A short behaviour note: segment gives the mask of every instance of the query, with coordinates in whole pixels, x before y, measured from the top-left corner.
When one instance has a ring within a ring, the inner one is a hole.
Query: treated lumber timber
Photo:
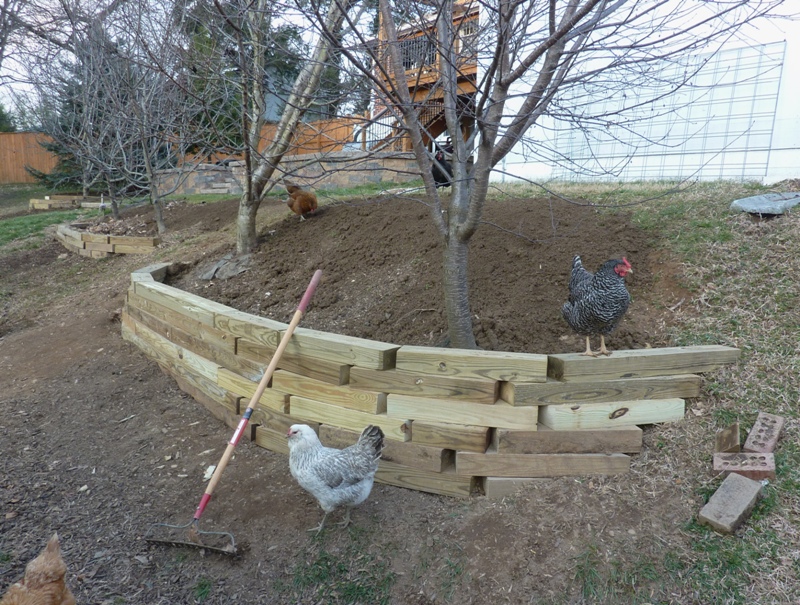
[[[354,388],[405,395],[425,396],[431,398],[462,400],[480,404],[492,405],[497,399],[499,388],[497,381],[489,379],[471,379],[452,376],[439,376],[390,370],[380,371],[353,366],[350,371],[350,385]]]
[[[545,383],[529,383],[507,382],[501,384],[500,395],[502,399],[515,406],[582,403],[589,403],[649,399],[692,398],[699,396],[702,381],[701,377],[693,374],[681,374],[670,376],[661,376],[625,379],[598,380],[593,382],[564,382],[550,379]]]
[[[455,452],[449,449],[421,445],[410,442],[402,442],[386,439],[381,458],[385,461],[413,468],[435,472],[441,472],[454,469],[455,461]],[[358,432],[323,424],[319,428],[319,436],[324,446],[341,449],[345,448],[357,442],[360,435]]]
[[[104,243],[86,242],[84,247],[86,250],[108,252],[106,253],[111,253],[115,252],[113,245]]]
[[[549,478],[508,477],[482,477],[481,485],[485,496],[492,499],[505,497],[514,494],[523,487],[532,483],[545,482],[552,480]]]
[[[685,403],[683,399],[667,399],[600,403],[551,405],[539,407],[539,422],[557,431],[578,429],[607,428],[614,426],[623,426],[642,425],[677,421],[683,419],[685,410]]]
[[[384,414],[370,414],[333,405],[298,396],[291,396],[289,404],[290,414],[302,419],[360,432],[370,424],[379,426],[384,432],[385,438],[403,442],[411,440],[411,424],[404,419],[392,418]]]
[[[285,440],[291,426],[297,424],[305,424],[313,428],[315,432],[319,432],[319,423],[303,419],[289,414],[285,414],[259,405],[254,411],[251,417],[252,424],[265,427],[277,432],[283,435]]]
[[[709,372],[717,369],[723,365],[734,363],[739,357],[740,349],[719,345],[695,346],[625,350],[614,351],[611,356],[591,357],[576,353],[549,355],[548,376],[557,380],[583,382],[619,378],[633,378],[651,376]]]
[[[245,403],[245,407],[253,397],[258,387],[259,380],[251,380],[241,376],[225,368],[219,368],[217,372],[217,385],[226,390],[247,399]],[[262,394],[258,402],[258,407],[272,410],[281,413],[288,413],[289,395],[288,393],[272,388],[266,388]]]
[[[132,272],[132,280],[135,280],[134,276],[142,276],[147,275],[154,281],[163,282],[172,263],[165,262],[161,263],[156,263],[143,267]]]
[[[272,380],[273,388],[295,395],[328,403],[346,408],[373,414],[381,414],[386,412],[386,394],[352,388],[348,386],[333,385],[284,370],[279,370],[274,373]]]
[[[153,247],[148,247],[137,245],[131,245],[123,244],[115,243],[117,244],[112,244],[113,248],[113,252],[117,254],[149,254],[153,252],[155,248]]]
[[[236,356],[232,351],[233,345],[231,336],[221,332],[216,334],[211,332],[215,329],[199,322],[193,322],[195,326],[186,326],[195,333],[193,335],[169,322],[156,317],[134,306],[128,305],[127,310],[138,322],[148,327],[171,342],[223,367],[227,368],[251,380],[258,381],[265,371],[263,366]],[[184,318],[185,322],[181,322],[181,327],[192,321]]]
[[[394,367],[398,345],[302,328],[298,328],[294,333],[286,348],[286,352],[295,357],[304,356],[379,370],[386,370]]]
[[[191,382],[188,381],[182,376],[170,373],[176,382],[181,391],[185,392],[202,405],[217,419],[221,421],[230,428],[234,429],[239,425],[240,416],[233,411],[220,404],[203,390]]]
[[[288,455],[289,451],[286,433],[270,429],[264,426],[254,425],[252,431],[252,440],[259,446],[268,450],[282,454]]]
[[[376,481],[386,484],[432,493],[457,497],[469,497],[475,484],[475,480],[470,477],[459,476],[451,472],[436,473],[381,460],[375,477]]]
[[[334,385],[343,385],[349,382],[350,365],[307,357],[298,357],[284,352],[278,363],[278,368],[316,380]],[[237,338],[236,351],[237,356],[266,365],[270,362],[277,347],[269,347],[248,340],[244,338]]]
[[[270,358],[280,342],[281,337],[288,327],[286,324],[229,308],[227,310],[215,312],[215,327],[231,334],[235,337],[266,347],[271,348]]]
[[[548,477],[575,476],[597,474],[608,475],[628,472],[630,465],[630,457],[622,454],[511,454],[463,452],[459,451],[456,455],[456,471],[457,475],[511,477]]]
[[[416,346],[402,346],[397,352],[396,369],[404,372],[442,376],[455,376],[460,378],[485,379],[503,381],[542,382],[546,381],[547,365],[547,356],[531,354],[493,351],[451,349]]]
[[[235,338],[226,332],[217,329],[208,324],[197,320],[190,316],[184,315],[169,308],[142,297],[129,289],[126,299],[128,308],[132,311],[136,308],[140,312],[149,316],[164,325],[158,327],[158,330],[173,327],[188,335],[205,342],[212,346],[234,355],[236,350]],[[260,366],[260,364],[251,363],[255,366]]]
[[[182,315],[203,323],[214,328],[214,313],[223,312],[229,308],[203,298],[157,282],[134,282],[133,287],[136,294],[155,303],[168,308]]]
[[[446,422],[455,420],[466,425],[507,428],[533,431],[537,429],[538,411],[537,407],[514,407],[501,400],[492,405],[452,400],[389,394],[387,398],[387,413],[390,417],[435,422]]]
[[[97,234],[93,233],[81,232],[80,235],[80,239],[85,242],[99,243],[106,244],[110,244],[109,240],[109,236],[106,234]]]
[[[127,325],[132,325],[134,333],[138,340],[136,344],[150,357],[159,363],[168,365],[175,363],[187,368],[191,372],[204,377],[213,383],[217,382],[218,365],[188,350],[173,343],[144,325],[134,320],[124,311],[123,316],[128,315],[130,321]]]
[[[110,235],[108,238],[108,242],[115,245],[123,245],[146,249],[152,249],[160,244],[160,238],[156,237],[124,236],[118,236]]]
[[[464,425],[449,423],[438,423],[416,420],[412,421],[412,442],[425,445],[463,451],[485,452],[489,444],[489,435],[490,431],[488,427]]]
[[[641,451],[643,431],[637,426],[615,427],[600,429],[562,430],[553,430],[545,425],[540,424],[537,431],[518,431],[507,429],[495,429],[492,438],[492,446],[498,453],[519,454],[593,453],[637,453]]]

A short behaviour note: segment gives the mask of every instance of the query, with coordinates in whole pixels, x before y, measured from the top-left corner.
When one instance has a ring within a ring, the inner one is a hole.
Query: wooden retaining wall
[[[93,196],[85,198],[80,195],[49,195],[41,199],[33,198],[29,200],[29,209],[34,210],[55,210],[85,208],[100,208],[102,203],[100,197]]]
[[[700,377],[696,375],[736,361],[740,350],[721,346],[689,347],[617,351],[611,357],[595,359],[575,354],[541,355],[404,346],[297,328],[251,420],[251,439],[258,445],[279,453],[288,453],[286,433],[290,424],[305,423],[316,429],[323,444],[340,448],[354,442],[365,425],[378,424],[386,435],[386,448],[376,478],[381,483],[464,498],[479,489],[488,496],[502,496],[523,482],[543,477],[624,473],[629,469],[630,455],[642,450],[642,425],[683,419],[685,398],[700,396]],[[168,263],[134,271],[122,318],[122,334],[175,378],[179,386],[232,428],[236,427],[287,325],[245,313],[162,284]]]
[[[117,236],[98,233],[90,233],[74,229],[67,225],[59,225],[54,236],[70,251],[92,258],[102,258],[112,254],[147,254],[151,252],[159,245],[160,241],[158,237]]]

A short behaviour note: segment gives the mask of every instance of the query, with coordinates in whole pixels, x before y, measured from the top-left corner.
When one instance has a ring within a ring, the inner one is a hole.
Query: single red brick
[[[743,452],[766,453],[774,452],[782,429],[785,421],[783,417],[766,413],[760,412],[748,436],[743,448]]]
[[[754,480],[769,479],[774,480],[776,476],[774,456],[772,453],[715,453],[713,457],[713,471],[719,473],[730,473],[734,472]]]

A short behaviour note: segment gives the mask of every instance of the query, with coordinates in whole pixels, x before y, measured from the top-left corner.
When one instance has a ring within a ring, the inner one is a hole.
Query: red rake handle
[[[235,448],[242,436],[254,409],[263,394],[294,331],[301,319],[322,277],[322,270],[316,270],[288,327],[283,336],[269,364],[264,373],[254,394],[222,456],[194,514],[193,520],[197,523],[211,498],[213,492],[233,454]]]

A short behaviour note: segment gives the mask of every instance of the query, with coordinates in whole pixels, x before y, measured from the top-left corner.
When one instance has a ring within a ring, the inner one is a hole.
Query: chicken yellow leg
[[[611,352],[606,348],[604,339],[604,335],[600,334],[601,345],[599,353],[601,355],[610,356]]]
[[[586,335],[586,350],[582,353],[580,355],[596,357],[598,356],[598,353],[593,352],[591,349],[590,341],[590,337]],[[602,341],[602,335],[601,337],[601,343]],[[603,347],[604,349],[604,344]],[[601,351],[603,350],[602,348]]]

